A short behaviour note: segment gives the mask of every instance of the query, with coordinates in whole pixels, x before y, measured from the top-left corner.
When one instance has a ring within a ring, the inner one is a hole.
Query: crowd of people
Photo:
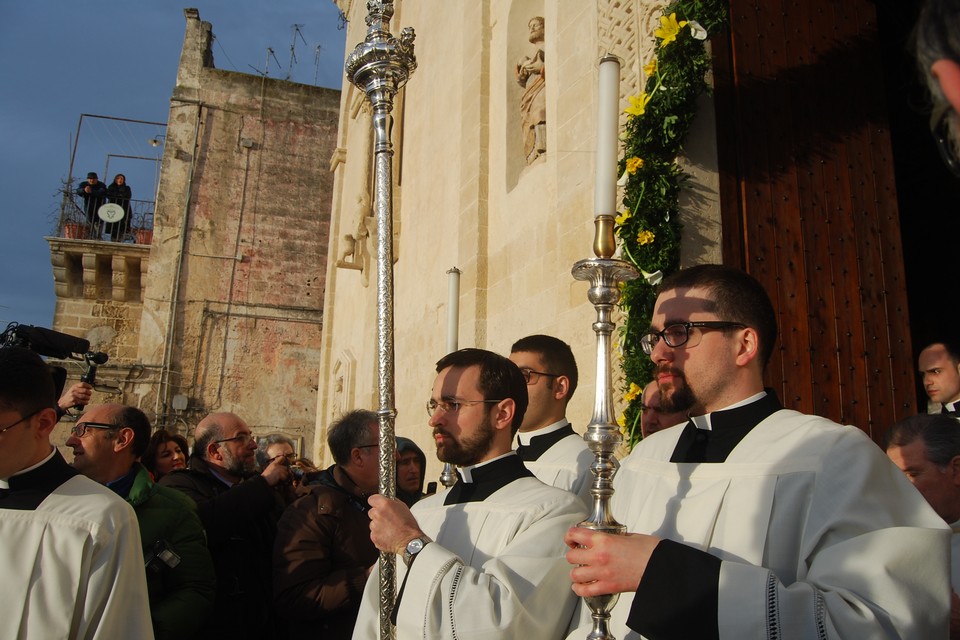
[[[211,413],[193,428],[193,446],[176,433],[152,429],[146,414],[134,407],[115,404],[88,405],[69,430],[70,465],[50,440],[65,409],[89,403],[90,385],[74,385],[59,397],[50,369],[36,353],[20,347],[0,348],[0,534],[7,544],[0,546],[0,638],[20,638],[376,638],[380,625],[379,553],[396,554],[398,591],[390,613],[399,638],[585,638],[595,623],[588,601],[619,593],[609,626],[617,638],[960,638],[960,532],[960,488],[960,353],[950,337],[925,346],[917,359],[930,411],[890,425],[883,450],[858,429],[783,408],[762,377],[777,340],[777,316],[760,282],[738,269],[715,264],[680,269],[662,281],[642,347],[654,364],[655,379],[642,391],[642,441],[621,462],[613,484],[612,513],[628,530],[624,536],[580,527],[593,505],[592,454],[565,414],[579,379],[571,347],[553,336],[531,335],[514,342],[508,357],[481,349],[460,349],[441,358],[426,409],[437,460],[456,466],[457,481],[450,489],[424,491],[426,453],[410,438],[397,438],[397,499],[378,495],[379,425],[376,413],[356,408],[326,429],[333,465],[319,470],[283,435],[258,442],[245,420],[230,412]],[[949,165],[960,168],[960,9],[955,0],[930,0],[918,26],[918,53],[936,104],[933,128]]]

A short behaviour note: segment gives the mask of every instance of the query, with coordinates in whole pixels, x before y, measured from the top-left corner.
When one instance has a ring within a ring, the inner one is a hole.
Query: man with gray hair
[[[960,638],[960,578],[960,491],[960,430],[955,419],[944,414],[922,414],[899,421],[888,431],[885,437],[887,455],[916,487],[934,510],[953,530],[951,541],[951,605],[950,620],[951,638]]]
[[[376,414],[367,410],[355,410],[348,413],[330,427],[327,439],[335,463],[312,480],[307,492],[286,510],[279,522],[273,557],[274,605],[288,623],[289,638],[299,638],[317,635],[331,640],[351,638],[357,617],[365,582],[379,554],[370,537],[367,497],[377,492],[379,475],[379,426]]]
[[[180,490],[196,501],[200,518],[207,532],[210,551],[214,561],[217,583],[215,604],[201,634],[205,637],[229,637],[235,640],[274,637],[275,626],[270,605],[270,560],[278,519],[287,502],[283,490],[289,486],[292,478],[286,458],[273,461],[258,475],[255,460],[256,442],[248,425],[234,413],[214,413],[201,420],[194,432],[194,449],[187,468],[173,471],[162,478],[160,484]]]
[[[296,446],[292,439],[282,434],[277,433],[267,436],[259,445],[256,454],[257,465],[259,469],[265,469],[272,462],[281,457],[285,458],[291,465],[296,459]]]

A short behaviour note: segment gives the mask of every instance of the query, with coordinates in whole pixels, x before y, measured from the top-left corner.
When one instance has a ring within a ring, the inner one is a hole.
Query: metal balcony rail
[[[142,244],[151,244],[153,231],[154,201],[133,199],[112,201],[105,196],[85,199],[74,192],[60,191],[63,198],[63,206],[56,233],[59,238]],[[123,217],[111,223],[100,216],[101,210],[109,216],[109,210],[105,211],[101,208],[108,204],[118,205],[123,211]]]

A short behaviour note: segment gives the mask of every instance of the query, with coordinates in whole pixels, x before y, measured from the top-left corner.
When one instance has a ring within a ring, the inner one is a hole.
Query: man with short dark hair
[[[287,460],[283,458],[274,461],[257,474],[255,455],[257,444],[248,425],[234,413],[214,413],[201,420],[194,432],[194,445],[188,468],[175,470],[164,476],[159,484],[180,490],[196,502],[200,518],[206,531],[215,568],[217,584],[215,605],[201,633],[206,636],[258,640],[275,635],[278,627],[271,606],[271,557],[277,522],[287,502],[286,490],[292,479]]]
[[[940,413],[948,414],[960,418],[960,350],[951,343],[942,340],[929,345],[922,350],[918,358],[918,366],[924,389],[932,403],[940,404]]]
[[[960,638],[960,529],[960,430],[955,420],[948,416],[937,414],[921,415],[904,418],[895,424],[885,435],[887,455],[905,475],[942,519],[951,526],[953,533],[951,537],[951,638]]]
[[[195,504],[181,492],[154,484],[146,468],[138,462],[149,442],[151,427],[146,415],[137,408],[116,404],[89,407],[73,427],[65,444],[74,450],[73,467],[89,478],[107,486],[130,504],[136,512],[143,548],[151,613],[155,637],[159,640],[193,637],[213,604],[215,585],[213,566]]]
[[[17,347],[0,349],[0,541],[0,604],[0,638],[153,638],[137,518],[132,508],[110,490],[94,482],[68,466],[49,438],[57,422],[56,391],[50,369],[36,353]]]
[[[351,637],[369,570],[378,558],[378,551],[370,539],[367,497],[377,492],[379,476],[379,424],[375,413],[365,410],[353,410],[329,427],[328,442],[335,463],[312,480],[307,493],[287,508],[279,522],[273,557],[274,593],[275,607],[287,622],[290,639],[315,635],[332,640]]]
[[[510,360],[519,367],[526,383],[529,403],[516,438],[516,450],[526,467],[545,483],[574,493],[588,506],[593,503],[590,493],[593,477],[590,469],[594,456],[580,434],[575,431],[566,417],[566,408],[578,385],[578,368],[570,346],[557,338],[545,335],[530,335],[512,344]]]
[[[395,608],[397,638],[556,638],[566,629],[576,602],[564,581],[563,532],[586,515],[582,502],[571,493],[543,484],[528,470],[510,446],[527,408],[527,385],[518,367],[506,358],[482,349],[463,349],[447,355],[437,363],[437,375],[427,408],[440,460],[458,466],[459,481],[450,489],[424,498],[410,509],[400,501],[371,495],[371,539],[381,551],[402,556],[397,579],[402,584]],[[377,636],[380,571],[376,568],[367,583],[354,637],[366,639]]]
[[[639,342],[654,362],[664,410],[689,412],[689,422],[639,442],[615,476],[612,515],[634,533],[620,536],[573,527],[566,536],[574,592],[583,597],[621,593],[612,615],[611,632],[618,637],[683,638],[945,638],[949,608],[948,529],[862,430],[782,408],[772,391],[763,388],[763,372],[776,343],[777,325],[772,303],[758,281],[739,269],[718,265],[701,265],[676,272],[662,282],[648,331]],[[584,638],[590,613],[583,607],[582,626],[569,637]]]

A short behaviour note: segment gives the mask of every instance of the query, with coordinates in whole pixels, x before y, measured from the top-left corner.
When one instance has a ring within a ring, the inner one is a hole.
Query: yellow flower
[[[646,106],[650,100],[650,96],[645,92],[643,92],[637,96],[629,96],[629,99],[631,106],[625,109],[624,113],[635,116],[640,116],[644,114]]]
[[[638,233],[637,237],[637,241],[639,245],[645,245],[654,242],[655,238],[655,234],[648,230],[643,230]]]
[[[624,433],[626,420],[625,414],[621,413],[617,418],[617,423],[621,429],[621,433],[626,436],[625,431]]]
[[[616,225],[620,226],[624,224],[633,214],[629,211],[624,211],[617,215],[615,219]]]
[[[643,70],[647,77],[652,76],[656,72],[657,68],[657,64],[658,62],[655,56],[651,61],[644,65]]]
[[[632,402],[641,393],[642,389],[635,383],[631,382],[628,390],[624,396],[624,402]]]
[[[678,21],[675,12],[668,16],[660,16],[660,27],[656,29],[654,33],[655,37],[663,40],[660,44],[661,47],[665,46],[675,40],[681,29],[687,25],[687,21]]]
[[[644,162],[642,158],[636,157],[631,157],[626,160],[626,171],[632,175],[636,173],[638,169],[644,167]]]

